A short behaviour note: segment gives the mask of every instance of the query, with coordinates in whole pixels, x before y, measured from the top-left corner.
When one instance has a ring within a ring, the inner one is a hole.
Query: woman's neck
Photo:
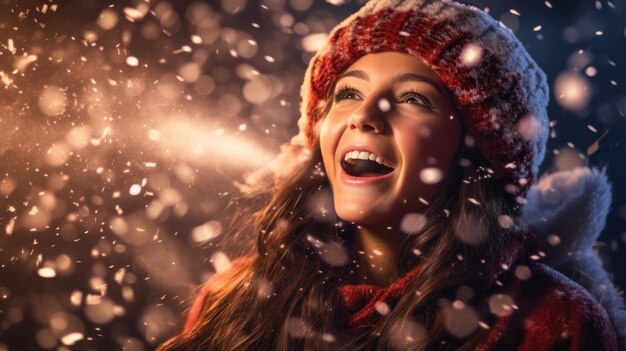
[[[361,269],[369,284],[380,286],[388,286],[398,279],[397,258],[400,252],[403,237],[395,229],[374,229],[370,227],[359,226],[356,231],[354,240]]]

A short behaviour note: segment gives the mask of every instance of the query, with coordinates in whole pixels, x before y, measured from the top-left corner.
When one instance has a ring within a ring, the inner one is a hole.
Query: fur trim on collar
[[[542,177],[538,183],[531,188],[526,199],[527,203],[522,209],[522,218],[536,235],[539,249],[546,254],[545,262],[580,284],[593,294],[607,311],[618,336],[620,348],[626,350],[626,312],[622,293],[614,286],[603,267],[602,262],[593,246],[604,227],[611,202],[611,187],[604,172],[587,168],[578,168],[573,170],[557,172]]]

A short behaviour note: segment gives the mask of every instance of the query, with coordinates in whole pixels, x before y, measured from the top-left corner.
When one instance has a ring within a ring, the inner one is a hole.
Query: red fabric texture
[[[530,263],[531,277],[527,280],[523,281],[513,277],[504,282],[497,292],[511,296],[517,308],[510,316],[496,318],[494,323],[489,326],[489,332],[486,341],[478,350],[482,351],[516,350],[521,351],[579,351],[583,350],[596,351],[618,351],[617,342],[614,328],[611,324],[605,311],[585,289],[551,268],[542,264]],[[347,284],[340,287],[340,295],[346,312],[345,321],[348,332],[355,333],[370,328],[381,318],[381,314],[386,308],[393,309],[398,299],[404,295],[408,286],[420,273],[421,266],[417,266],[387,288],[364,284]],[[183,332],[188,332],[197,321],[206,303],[207,294],[215,288],[221,274],[217,274],[204,285],[189,312]],[[382,302],[386,304],[384,308],[379,307]]]
[[[197,296],[193,304],[188,313],[186,321],[183,328],[183,333],[188,332],[200,318],[203,311],[208,308],[208,304],[213,301],[207,300],[208,293],[219,291],[230,281],[237,275],[241,273],[241,269],[244,268],[253,261],[254,257],[250,256],[240,257],[232,261],[230,269],[220,273],[213,274],[200,288]]]
[[[198,320],[203,309],[205,302],[207,294],[211,291],[212,285],[211,279],[208,282],[204,284],[188,313],[186,321],[183,328],[184,333],[188,332]]]
[[[382,310],[387,307],[381,307],[380,304],[384,303],[391,309],[397,300],[404,295],[408,286],[418,275],[422,268],[419,265],[388,287],[383,288],[378,286],[363,284],[348,284],[344,285],[339,288],[342,299],[348,314],[346,321],[346,326],[351,330],[356,331],[360,329],[367,329],[371,325],[376,322],[380,315],[377,309]]]
[[[505,293],[511,297],[518,308],[509,316],[497,318],[495,323],[491,327],[486,342],[480,347],[481,351],[511,350],[526,351],[580,350],[613,351],[618,350],[615,332],[605,311],[589,293],[577,284],[545,265],[533,263],[529,265],[531,269],[531,278],[526,281],[521,281],[514,277],[500,289],[499,293]],[[422,267],[418,266],[387,288],[368,285],[345,285],[340,287],[340,293],[348,315],[346,319],[346,325],[349,331],[354,333],[372,327],[381,316],[377,309],[380,303],[386,303],[390,309],[405,292],[409,284],[420,272]]]

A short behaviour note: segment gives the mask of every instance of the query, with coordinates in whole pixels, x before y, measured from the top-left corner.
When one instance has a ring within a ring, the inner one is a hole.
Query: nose
[[[381,104],[382,98],[373,98],[364,100],[351,114],[347,122],[349,130],[360,130],[364,132],[373,132],[377,134],[385,133],[386,123],[384,116],[386,112],[383,112],[379,106]]]

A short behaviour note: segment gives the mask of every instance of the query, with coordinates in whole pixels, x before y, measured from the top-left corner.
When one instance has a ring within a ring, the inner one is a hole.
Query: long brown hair
[[[342,308],[338,288],[342,284],[359,282],[354,256],[344,265],[330,265],[320,253],[320,243],[342,244],[349,256],[353,251],[350,237],[356,232],[353,224],[342,222],[332,211],[325,217],[311,210],[310,199],[330,194],[330,187],[325,176],[318,145],[304,168],[295,171],[274,193],[268,192],[232,201],[228,208],[231,212],[233,236],[238,241],[256,234],[256,244],[242,262],[220,277],[206,295],[201,314],[191,329],[168,340],[157,350],[320,350],[355,349],[370,350],[409,349],[414,350],[451,349],[472,350],[484,340],[486,333],[481,327],[466,338],[457,338],[446,329],[442,304],[459,298],[475,309],[482,321],[490,321],[485,306],[485,298],[496,267],[509,257],[508,248],[516,241],[526,241],[525,228],[520,224],[500,226],[499,221],[505,216],[516,219],[515,206],[499,181],[491,175],[480,153],[472,148],[462,147],[441,191],[430,204],[424,214],[428,220],[426,227],[418,233],[407,235],[398,259],[398,271],[403,274],[419,263],[423,265],[422,271],[396,305],[370,329],[359,335],[349,335],[342,324]],[[469,234],[485,236],[470,245],[458,234],[471,224],[479,223],[484,233]],[[407,337],[398,342],[398,333],[417,325],[424,328],[423,338],[406,343]],[[472,294],[459,296],[459,289]]]

